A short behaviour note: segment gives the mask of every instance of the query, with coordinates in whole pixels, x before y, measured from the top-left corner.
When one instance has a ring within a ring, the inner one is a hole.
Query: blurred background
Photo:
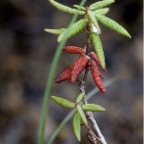
[[[45,86],[51,63],[57,47],[57,36],[49,34],[43,31],[44,28],[57,28],[66,27],[72,17],[71,15],[61,12],[56,9],[46,0],[0,0],[0,144],[36,144],[41,113],[42,103]],[[108,16],[118,22],[128,30],[132,37],[131,39],[122,36],[100,25],[102,30],[102,35],[101,35],[105,53],[108,74],[103,74],[105,82],[114,77],[122,77],[119,81],[106,88],[107,92],[105,95],[100,93],[96,94],[89,102],[101,105],[108,110],[104,113],[95,113],[94,115],[100,128],[108,143],[109,144],[142,144],[143,130],[143,105],[142,101],[143,89],[142,85],[143,72],[142,68],[143,60],[142,50],[143,44],[143,20],[142,22],[143,9],[141,0],[116,0],[115,4],[110,6],[111,9]],[[70,111],[63,108],[51,101],[46,127],[45,138],[45,144],[47,142],[59,124]],[[77,83],[72,85],[67,81],[60,84],[55,84],[53,88],[52,95],[62,97],[74,101],[79,93],[79,88]],[[55,142],[55,144],[78,144],[72,130],[71,120],[62,130]],[[60,72],[70,65],[74,63],[78,56],[65,53],[63,53],[58,65],[57,72]],[[84,47],[86,38],[84,34],[80,34],[73,38],[69,39],[66,45],[75,45],[80,47]],[[87,93],[96,87],[90,74],[88,76],[86,92]],[[60,0],[58,1],[71,7],[74,4],[79,4],[80,1],[75,0],[67,1]],[[82,128],[82,140],[81,144],[88,144],[85,128]],[[94,0],[89,0],[86,5],[88,5],[94,2]]]

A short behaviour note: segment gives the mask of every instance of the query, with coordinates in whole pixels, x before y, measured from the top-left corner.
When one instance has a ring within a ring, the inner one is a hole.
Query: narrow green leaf
[[[102,107],[98,105],[92,104],[84,104],[83,106],[82,104],[82,109],[86,111],[98,112],[102,112],[105,111],[105,108]]]
[[[77,8],[79,10],[85,10],[83,11],[87,10],[83,7],[78,5],[73,5],[73,7]]]
[[[74,103],[62,98],[54,96],[51,96],[51,97],[55,102],[61,106],[62,106],[66,108],[70,108],[71,109],[75,107],[75,103]]]
[[[102,44],[100,37],[96,34],[92,32],[91,28],[90,27],[90,35],[93,46],[94,49],[96,53],[101,64],[103,69],[105,69],[106,68],[105,63],[105,58]]]
[[[96,14],[102,15],[106,15],[109,11],[111,9],[107,8],[103,8],[101,9],[100,9],[93,11],[94,16]]]
[[[101,15],[95,15],[99,22],[100,22],[104,25],[113,30],[120,34],[125,36],[129,38],[131,38],[131,37],[127,30],[120,25],[115,21],[105,16]]]
[[[97,34],[100,34],[101,32],[99,25],[96,18],[93,13],[92,11],[88,11],[87,15],[88,13],[88,17],[91,22],[96,28],[98,30]]]
[[[76,108],[80,116],[83,123],[87,126],[88,124],[85,113],[84,112],[81,107],[82,106],[77,105],[77,107]]]
[[[84,93],[81,93],[77,98],[76,102],[79,103],[80,103],[84,96]]]
[[[90,10],[94,11],[95,10],[105,7],[115,2],[114,0],[102,0],[104,1],[99,1],[91,5],[90,5],[89,9],[90,7]]]
[[[63,33],[62,32],[58,38],[58,42],[59,42],[64,39],[64,38],[66,34],[68,39],[69,38],[76,35],[77,34],[81,33],[81,31],[82,33],[87,23],[87,21],[84,17],[84,19],[82,19],[73,24],[70,28],[68,34],[65,30]]]
[[[63,31],[64,33],[65,28],[55,29],[51,29],[45,28],[44,31],[52,34],[58,35],[62,33]]]
[[[73,129],[76,137],[78,141],[81,141],[81,120],[80,116],[78,112],[76,112],[73,119]]]
[[[49,1],[53,6],[62,11],[67,13],[74,14],[84,15],[85,12],[83,11],[77,10],[69,7],[61,4],[53,0],[49,0]]]

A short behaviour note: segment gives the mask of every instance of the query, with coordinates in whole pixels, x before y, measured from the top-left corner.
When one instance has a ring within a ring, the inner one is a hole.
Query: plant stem
[[[87,50],[86,48],[86,53],[87,55],[90,51],[91,43],[90,44],[90,39],[89,28],[90,24],[89,19],[87,24],[86,31],[86,35],[87,39],[86,42],[86,46]]]
[[[57,50],[52,63],[48,77],[46,86],[44,96],[42,108],[42,113],[40,123],[38,138],[38,144],[44,144],[44,136],[46,124],[46,119],[48,114],[49,104],[50,95],[51,93],[54,81],[54,77],[56,72],[56,70],[60,57],[61,57],[62,49],[64,46],[67,40],[67,37],[65,37],[65,39],[58,45]],[[76,20],[78,16],[78,14],[75,14],[70,22],[68,26],[67,31],[68,32],[71,26]],[[80,4],[80,6],[83,6],[86,2],[86,0],[82,0]]]
[[[89,120],[90,120],[93,125],[94,130],[95,130],[98,135],[98,137],[96,137],[91,131],[93,130],[88,130],[91,128],[89,126],[87,127],[88,131],[89,137],[88,137],[90,141],[92,144],[96,143],[96,140],[100,141],[102,144],[107,144],[107,143],[98,126],[96,121],[93,116],[93,113],[89,111],[85,113],[87,114],[86,115]],[[86,82],[82,81],[80,87],[81,92],[85,94],[85,83]],[[86,94],[83,98],[83,103],[85,104],[89,103],[87,101]]]
[[[72,110],[63,120],[57,128],[50,138],[48,142],[48,144],[52,144],[60,132],[61,130],[70,119],[71,119],[75,112],[75,110]],[[87,95],[87,100],[88,100],[92,97],[97,93],[99,92],[99,89],[95,88],[94,89],[90,91]],[[104,83],[105,88],[106,87],[111,85],[117,81],[119,79],[115,78],[113,78],[109,80],[105,82]],[[82,105],[82,102],[79,104]]]
[[[98,138],[98,140],[103,144],[107,144],[106,140],[105,139],[100,130],[96,121],[96,119],[94,119],[92,112],[88,112],[87,114],[88,118],[91,122],[94,128],[98,135],[99,140]]]
[[[93,113],[89,111],[90,112],[86,112],[86,115],[89,120],[90,120],[93,125],[93,127],[98,135],[98,137],[96,136],[89,126],[87,127],[88,131],[88,137],[89,141],[93,144],[97,143],[97,140],[101,142],[103,144],[107,144],[107,143],[98,126],[95,119],[94,120]],[[87,86],[85,86],[88,73],[89,69],[87,65],[83,79],[82,81],[81,79],[80,87],[79,87],[81,91],[81,92],[85,94],[82,100],[83,100],[83,104],[87,104],[88,103],[87,100],[85,92],[85,87]],[[87,39],[86,42],[86,53],[87,55],[90,51],[91,44],[90,43],[90,37],[89,30],[90,24],[89,20],[88,20],[86,32]]]

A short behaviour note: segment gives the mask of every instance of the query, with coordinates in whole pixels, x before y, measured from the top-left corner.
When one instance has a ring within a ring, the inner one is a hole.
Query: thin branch
[[[90,120],[94,128],[98,135],[99,139],[98,140],[103,144],[107,144],[106,140],[105,139],[100,130],[96,121],[96,119],[94,119],[93,114],[92,112],[87,112],[86,114],[88,119]]]
[[[93,144],[97,144],[97,140],[103,144],[107,144],[107,143],[99,128],[97,123],[93,116],[93,113],[89,111],[90,112],[86,112],[87,119],[88,118],[91,122],[92,124],[94,129],[98,136],[96,136],[89,126],[87,127],[88,131],[88,135],[89,141]],[[89,68],[87,65],[85,72],[83,79],[83,80],[80,81],[80,85],[79,87],[81,91],[81,92],[85,94],[82,100],[83,102],[83,104],[87,104],[88,103],[87,100],[85,92],[86,85],[86,81],[89,69]],[[87,38],[86,43],[87,41],[86,46],[86,53],[87,55],[90,51],[91,44],[90,41],[89,27],[90,23],[88,19],[88,22],[86,30],[86,34]]]
[[[90,23],[89,20],[86,28],[87,41],[86,42],[87,48],[86,53],[87,55],[90,51],[91,43],[90,44],[90,40],[89,27]]]
[[[87,65],[84,76],[83,80],[86,84],[87,74],[88,76],[89,67]]]
[[[86,112],[86,115],[87,117],[91,122],[95,131],[98,135],[98,137],[96,137],[98,141],[102,142],[100,143],[103,144],[107,144],[107,143],[99,128],[97,123],[93,116],[93,113],[89,111],[90,112]],[[82,93],[83,92],[85,95],[85,83],[83,80],[80,85],[80,89]],[[86,104],[88,103],[86,98],[86,94],[83,98],[83,103]],[[89,137],[93,138],[93,135],[92,135],[88,137],[89,139]],[[91,134],[93,133],[89,133],[89,135]]]
[[[90,127],[88,127],[88,135],[87,133],[89,141],[93,144],[97,144],[97,140],[100,141],[99,137],[97,137],[93,131],[92,131]]]

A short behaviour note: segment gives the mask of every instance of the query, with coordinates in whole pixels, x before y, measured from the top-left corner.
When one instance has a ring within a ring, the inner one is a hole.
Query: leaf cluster
[[[59,105],[65,108],[72,109],[76,109],[76,111],[74,115],[73,122],[73,129],[76,137],[78,141],[81,141],[81,123],[83,123],[87,128],[88,124],[87,119],[85,113],[87,111],[97,112],[101,112],[105,111],[105,108],[102,107],[98,105],[94,104],[83,104],[81,107],[81,102],[84,96],[85,96],[84,93],[81,93],[77,98],[75,103],[65,99],[59,97],[53,96],[51,96],[51,97],[55,103],[56,102]]]
[[[106,65],[105,62],[105,58],[102,44],[100,36],[102,32],[100,27],[99,24],[100,23],[105,26],[112,30],[113,30],[120,34],[129,38],[131,38],[130,33],[129,35],[128,31],[115,21],[111,19],[106,16],[105,15],[109,12],[109,8],[106,7],[114,2],[114,0],[104,0],[96,2],[92,4],[88,7],[82,7],[77,5],[73,5],[74,8],[71,8],[67,6],[61,4],[53,0],[49,0],[49,1],[53,6],[62,11],[67,13],[72,14],[84,15],[85,17],[79,20],[73,24],[70,28],[68,33],[66,33],[66,29],[68,28],[52,29],[46,28],[45,31],[52,34],[58,35],[58,42],[61,42],[65,37],[70,38],[76,35],[81,33],[85,30],[87,25],[89,25],[89,29],[92,45],[93,43],[93,47],[100,61],[103,68],[105,69]]]
[[[127,30],[123,28],[123,27],[113,20],[105,16],[109,11],[109,8],[103,8],[105,7],[115,2],[113,1],[115,0],[105,0],[99,1],[93,4],[88,7],[85,8],[77,5],[74,5],[74,8],[71,8],[67,6],[61,4],[53,0],[49,0],[49,1],[53,6],[62,11],[67,13],[74,14],[85,15],[85,19],[87,19],[88,18],[93,25],[98,29],[98,34],[100,34],[101,33],[100,28],[98,22],[98,21],[107,27],[115,31],[120,34],[121,34],[130,38],[131,37]],[[79,21],[81,22],[77,24],[77,22],[71,27],[70,34],[72,30],[76,32],[70,35],[69,38],[73,36],[82,32],[82,29],[84,29],[86,25],[86,21],[82,20],[83,21]],[[46,29],[47,32],[54,34],[59,34],[64,33],[64,29],[55,29],[55,32],[54,29]],[[63,39],[61,39],[57,41],[59,41],[59,42]]]

